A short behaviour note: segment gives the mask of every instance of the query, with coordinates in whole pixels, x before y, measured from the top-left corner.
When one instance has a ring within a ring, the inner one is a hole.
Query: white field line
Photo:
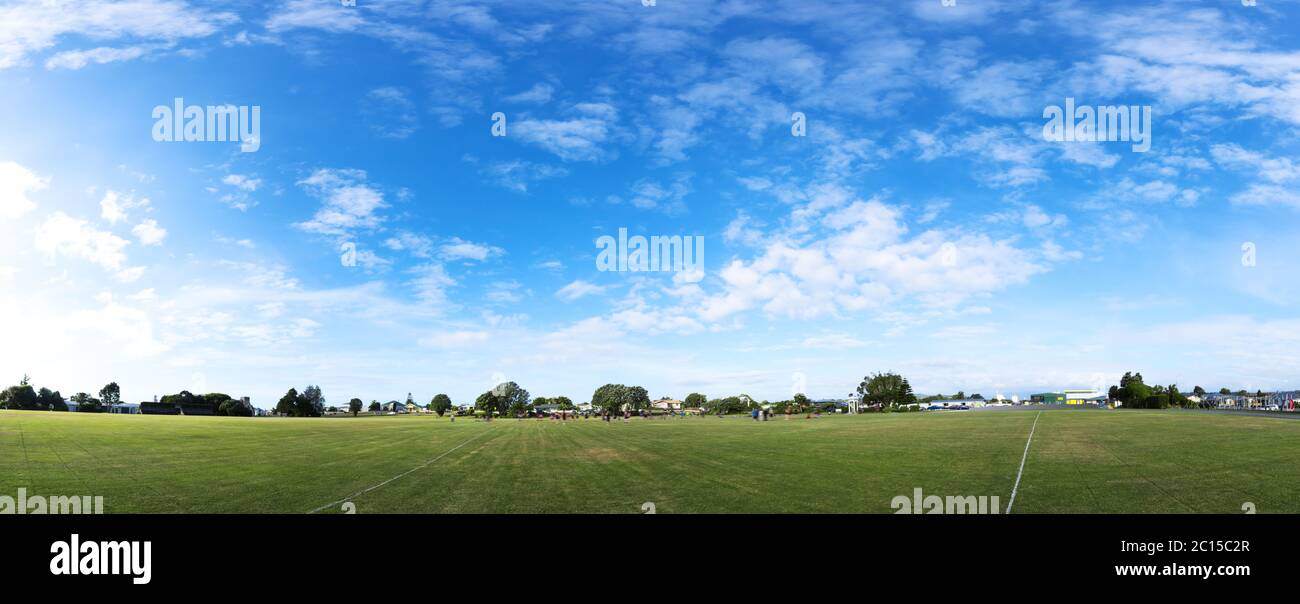
[[[488,433],[490,428],[477,435],[468,439],[460,444],[427,461],[422,464],[377,484],[352,494],[345,498],[323,505],[308,512],[308,514],[313,514],[330,507],[339,505],[367,493],[382,487],[395,481],[405,476],[425,468],[453,452]]]
[[[1034,420],[1024,451],[1015,483],[1005,513],[1010,515],[1013,506],[1027,457],[1027,456],[1036,426],[1038,420],[1041,415],[1042,411],[1039,411]]]

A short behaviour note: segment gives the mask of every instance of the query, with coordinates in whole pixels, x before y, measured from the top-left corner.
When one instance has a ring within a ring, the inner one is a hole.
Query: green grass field
[[[21,487],[31,495],[102,495],[109,513],[304,513],[405,474],[354,499],[359,513],[639,513],[644,502],[654,502],[658,513],[890,513],[890,499],[919,487],[928,495],[997,495],[1006,506],[1035,413],[1012,411],[865,415],[754,422],[746,418],[705,417],[606,423],[598,421],[500,420],[489,423],[415,416],[304,419],[167,417],[0,411],[0,495],[15,496]],[[1127,411],[1048,411],[1041,413],[1015,503],[1014,513],[1241,513],[1243,502],[1253,502],[1260,513],[1300,511],[1300,421],[1221,415]],[[321,511],[338,513],[338,504]]]

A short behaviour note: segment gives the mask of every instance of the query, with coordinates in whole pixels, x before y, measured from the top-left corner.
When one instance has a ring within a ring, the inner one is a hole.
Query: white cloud
[[[441,257],[447,260],[467,260],[484,261],[490,257],[504,254],[504,250],[497,247],[474,243],[457,238],[452,238],[449,242],[441,246],[439,250]]]
[[[134,0],[118,2],[28,0],[8,3],[0,9],[0,70],[25,63],[28,55],[53,47],[61,40],[82,37],[99,40],[131,39],[153,41],[157,47],[169,47],[184,39],[207,37],[239,19],[234,13],[216,12],[190,6],[185,0]],[[139,45],[120,49],[100,47],[87,50],[65,51],[55,56],[47,66],[77,68],[91,62],[99,63],[142,57],[152,46]]]
[[[399,140],[408,138],[418,130],[420,124],[415,104],[408,97],[404,90],[395,86],[387,86],[373,89],[361,100],[361,114],[373,132],[383,138]]]
[[[504,304],[511,304],[520,302],[529,292],[524,288],[522,284],[513,280],[492,282],[486,289],[485,298],[492,302]]]
[[[807,337],[800,344],[801,347],[807,349],[831,349],[838,350],[854,348],[859,348],[867,345],[868,343],[857,338],[843,334],[827,334],[827,335]]]
[[[152,288],[147,288],[127,297],[129,300],[139,302],[149,302],[154,300],[157,298],[156,291]]]
[[[651,180],[641,180],[634,184],[626,201],[638,209],[657,210],[671,215],[683,212],[686,208],[684,198],[692,192],[690,174],[679,174],[673,182],[666,186],[657,181]],[[623,198],[615,197],[611,201],[621,202]]]
[[[132,283],[138,280],[143,275],[146,270],[146,267],[140,266],[124,269],[113,274],[113,277],[118,281],[125,283]]]
[[[6,161],[0,163],[0,218],[12,219],[18,217],[35,208],[37,204],[27,197],[30,193],[44,189],[48,186],[49,179],[40,177],[26,168],[14,162]]]
[[[429,238],[425,236],[403,231],[396,236],[388,238],[384,242],[385,247],[394,251],[406,251],[413,256],[421,258],[430,258],[433,246],[433,241]]]
[[[567,161],[603,161],[614,157],[614,151],[603,146],[610,141],[617,112],[611,105],[600,103],[581,103],[573,107],[574,118],[555,120],[525,118],[508,127],[507,132],[509,137],[517,137],[525,142],[539,147]]]
[[[767,315],[804,319],[894,305],[911,299],[927,308],[946,309],[955,308],[968,298],[1019,283],[1046,269],[1039,254],[964,228],[953,232],[930,230],[910,237],[900,209],[876,199],[863,201],[848,195],[841,187],[821,186],[807,200],[793,207],[788,225],[763,237],[768,242],[753,259],[735,259],[717,273],[725,289],[700,299],[697,311],[703,319],[713,322],[750,309],[760,309]]]
[[[1277,205],[1300,210],[1300,192],[1290,188],[1273,185],[1261,184],[1253,184],[1244,191],[1232,195],[1229,200],[1232,204],[1247,206],[1260,206]]]
[[[136,199],[133,195],[124,195],[115,191],[109,190],[100,201],[101,217],[112,225],[127,219],[129,210],[137,208],[148,208],[151,201],[147,198]]]
[[[525,103],[544,104],[550,101],[553,95],[554,89],[550,84],[544,83],[537,83],[533,87],[526,91],[506,97],[504,100],[511,103]]]
[[[339,10],[338,4],[317,2],[310,0],[291,0],[280,7],[280,11],[272,15],[265,24],[267,30],[273,32],[281,32],[299,28],[317,29],[329,32],[351,32],[362,28],[366,23],[361,15],[362,11],[349,11]]]
[[[607,288],[603,286],[599,286],[582,280],[575,280],[557,291],[556,296],[566,302],[572,302],[588,295],[598,295],[604,293]]]
[[[1068,218],[1062,214],[1050,215],[1037,205],[1029,205],[1024,210],[1021,216],[1021,222],[1026,227],[1032,229],[1049,226],[1056,228],[1065,226],[1068,222]]]
[[[128,257],[124,251],[129,242],[106,231],[98,231],[83,220],[73,218],[58,210],[35,230],[34,248],[43,253],[51,260],[63,256],[81,259],[97,265],[107,270],[119,271]]]
[[[736,39],[727,44],[721,52],[738,71],[751,74],[783,89],[801,91],[820,86],[824,79],[825,63],[812,48],[797,40],[779,37],[769,37],[760,39]]]
[[[567,176],[570,171],[560,166],[519,160],[491,162],[483,166],[480,171],[492,183],[507,189],[526,194],[533,183]]]
[[[305,231],[328,235],[343,235],[356,230],[371,230],[379,226],[384,219],[375,212],[387,206],[380,191],[366,184],[366,173],[361,170],[341,170],[319,169],[309,177],[297,183],[322,200],[322,205],[310,220],[293,224],[298,228]]]
[[[483,331],[475,331],[461,330],[428,336],[420,339],[419,344],[424,346],[447,349],[462,348],[488,341],[490,337],[490,333]]]
[[[1053,65],[1045,61],[1000,61],[982,66],[962,75],[961,79],[953,84],[955,97],[962,107],[988,115],[1011,118],[1022,118],[1042,108],[1039,90],[1041,83],[1051,71]]]
[[[263,182],[260,178],[239,174],[229,174],[222,178],[221,182],[235,190],[220,195],[219,200],[230,208],[243,212],[259,204],[258,202],[250,197],[251,193],[255,192],[261,188]],[[216,194],[220,191],[217,187],[207,187],[208,192]]]
[[[46,70],[62,69],[78,70],[91,63],[100,64],[131,60],[143,56],[151,51],[154,47],[146,46],[132,46],[121,48],[102,47],[85,50],[66,51],[58,53],[46,60],[45,65]]]
[[[457,285],[456,281],[448,275],[443,265],[430,263],[411,268],[408,272],[415,276],[409,282],[414,296],[421,302],[429,307],[436,313],[452,307],[448,302],[448,291]]]
[[[144,246],[159,245],[167,235],[167,231],[159,226],[155,219],[146,219],[133,228],[132,232],[143,247]]]
[[[1158,5],[1132,5],[1123,10],[1095,10],[1079,3],[1052,12],[1052,18],[1066,31],[1091,38],[1100,45],[1093,61],[1077,63],[1071,70],[1069,87],[1077,91],[1113,96],[1117,93],[1151,95],[1166,115],[1203,103],[1227,109],[1236,108],[1237,113],[1300,125],[1300,105],[1295,102],[1300,90],[1294,75],[1300,68],[1300,51],[1268,51],[1260,47],[1269,39],[1237,17],[1241,12],[1210,7],[1193,8],[1175,2]]]
[[[223,183],[247,192],[254,192],[258,190],[262,184],[261,179],[239,174],[229,174],[222,179]]]

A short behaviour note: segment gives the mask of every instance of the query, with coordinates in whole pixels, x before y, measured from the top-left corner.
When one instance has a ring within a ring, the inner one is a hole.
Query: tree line
[[[1110,386],[1107,397],[1112,401],[1121,403],[1124,408],[1145,409],[1163,409],[1172,407],[1191,408],[1208,408],[1216,405],[1211,401],[1206,400],[1207,391],[1198,385],[1193,388],[1192,393],[1200,401],[1193,401],[1181,392],[1177,384],[1163,385],[1146,385],[1141,372],[1126,372],[1118,385]],[[1244,388],[1234,392],[1225,387],[1217,392],[1221,395],[1251,396]],[[1264,393],[1258,389],[1254,396],[1263,397]]]
[[[0,392],[0,409],[56,411],[69,411],[68,399],[64,398],[59,391],[52,391],[44,386],[36,390],[31,384],[29,376],[24,375],[18,384],[11,386]],[[120,402],[120,389],[116,382],[110,382],[98,391],[98,398],[80,391],[71,397],[72,402],[77,403],[79,412],[104,412]]]
[[[43,387],[38,390],[31,385],[29,376],[24,375],[18,384],[0,391],[0,409],[54,411],[68,412],[71,408],[68,402],[75,403],[77,412],[94,413],[108,412],[121,402],[121,391],[117,382],[111,382],[99,390],[96,397],[81,391],[66,399],[59,392]],[[157,404],[204,410],[214,415],[251,416],[256,412],[249,403],[222,393],[193,394],[188,391],[162,396]]]
[[[96,397],[80,391],[67,400],[57,391],[33,386],[25,374],[20,383],[0,391],[0,409],[69,411],[68,401],[76,403],[78,412],[105,412],[121,401],[121,392],[117,382],[111,382],[99,390]],[[884,412],[913,410],[920,404],[941,400],[963,400],[967,398],[962,390],[950,398],[940,394],[918,399],[906,377],[892,372],[879,372],[864,377],[856,389],[863,410]],[[1205,401],[1193,402],[1175,385],[1148,385],[1140,372],[1126,372],[1118,384],[1109,388],[1108,400],[1126,408],[1155,409],[1212,405]],[[534,414],[539,407],[553,405],[562,410],[577,409],[572,400],[565,396],[532,398],[528,391],[514,382],[505,382],[478,396],[473,406],[475,415],[520,417]],[[757,401],[744,394],[712,399],[695,391],[683,399],[684,406],[711,414],[744,414],[758,408],[772,408],[778,413],[798,413],[833,410],[835,403],[815,403],[802,393],[796,393],[791,399],[777,402]],[[366,405],[360,398],[351,398],[344,409],[328,406],[320,386],[309,385],[301,392],[291,387],[273,409],[277,415],[295,417],[321,417],[326,411],[359,414]],[[214,415],[251,416],[257,413],[248,402],[222,393],[194,394],[185,390],[160,397],[159,404],[186,409],[202,409]],[[653,409],[653,404],[645,387],[620,384],[605,384],[596,389],[591,397],[592,409],[598,413],[640,412]],[[424,408],[441,416],[453,410],[454,404],[447,394],[436,394]],[[380,413],[384,406],[378,401],[372,401],[367,408],[372,413]],[[1207,392],[1197,385],[1192,391],[1198,398]],[[1227,388],[1221,388],[1219,394],[1235,394]],[[405,404],[416,405],[409,393]],[[983,400],[982,394],[973,394],[970,399]],[[1240,396],[1249,396],[1244,389],[1234,393]]]

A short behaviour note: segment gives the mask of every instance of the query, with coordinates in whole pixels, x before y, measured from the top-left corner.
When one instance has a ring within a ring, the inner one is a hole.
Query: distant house
[[[969,408],[983,407],[989,402],[984,399],[975,399],[965,398],[967,399],[935,400],[928,405],[938,405],[943,407],[958,408],[962,407]]]
[[[408,412],[405,403],[399,402],[395,400],[392,400],[383,404],[382,411],[386,413],[393,413],[404,414]]]
[[[118,414],[141,414],[141,403],[119,403],[110,407],[109,413]]]
[[[576,409],[581,412],[589,412],[593,410],[593,405],[589,402],[583,402],[575,405]]]
[[[1298,401],[1300,401],[1300,391],[1282,391],[1270,393],[1265,397],[1264,401],[1266,405],[1271,406],[1276,405],[1279,409],[1284,410],[1291,411],[1295,410]]]
[[[683,401],[672,399],[662,399],[651,404],[656,409],[664,411],[681,411],[684,407]]]
[[[543,404],[541,405],[534,405],[534,411],[540,415],[552,415],[560,410],[560,404]]]
[[[1255,408],[1264,406],[1268,396],[1262,397],[1254,395],[1207,393],[1201,397],[1204,404],[1220,408]]]
[[[1032,394],[1029,399],[1031,403],[1042,404],[1066,404],[1066,394],[1062,392],[1048,392],[1042,393]]]

